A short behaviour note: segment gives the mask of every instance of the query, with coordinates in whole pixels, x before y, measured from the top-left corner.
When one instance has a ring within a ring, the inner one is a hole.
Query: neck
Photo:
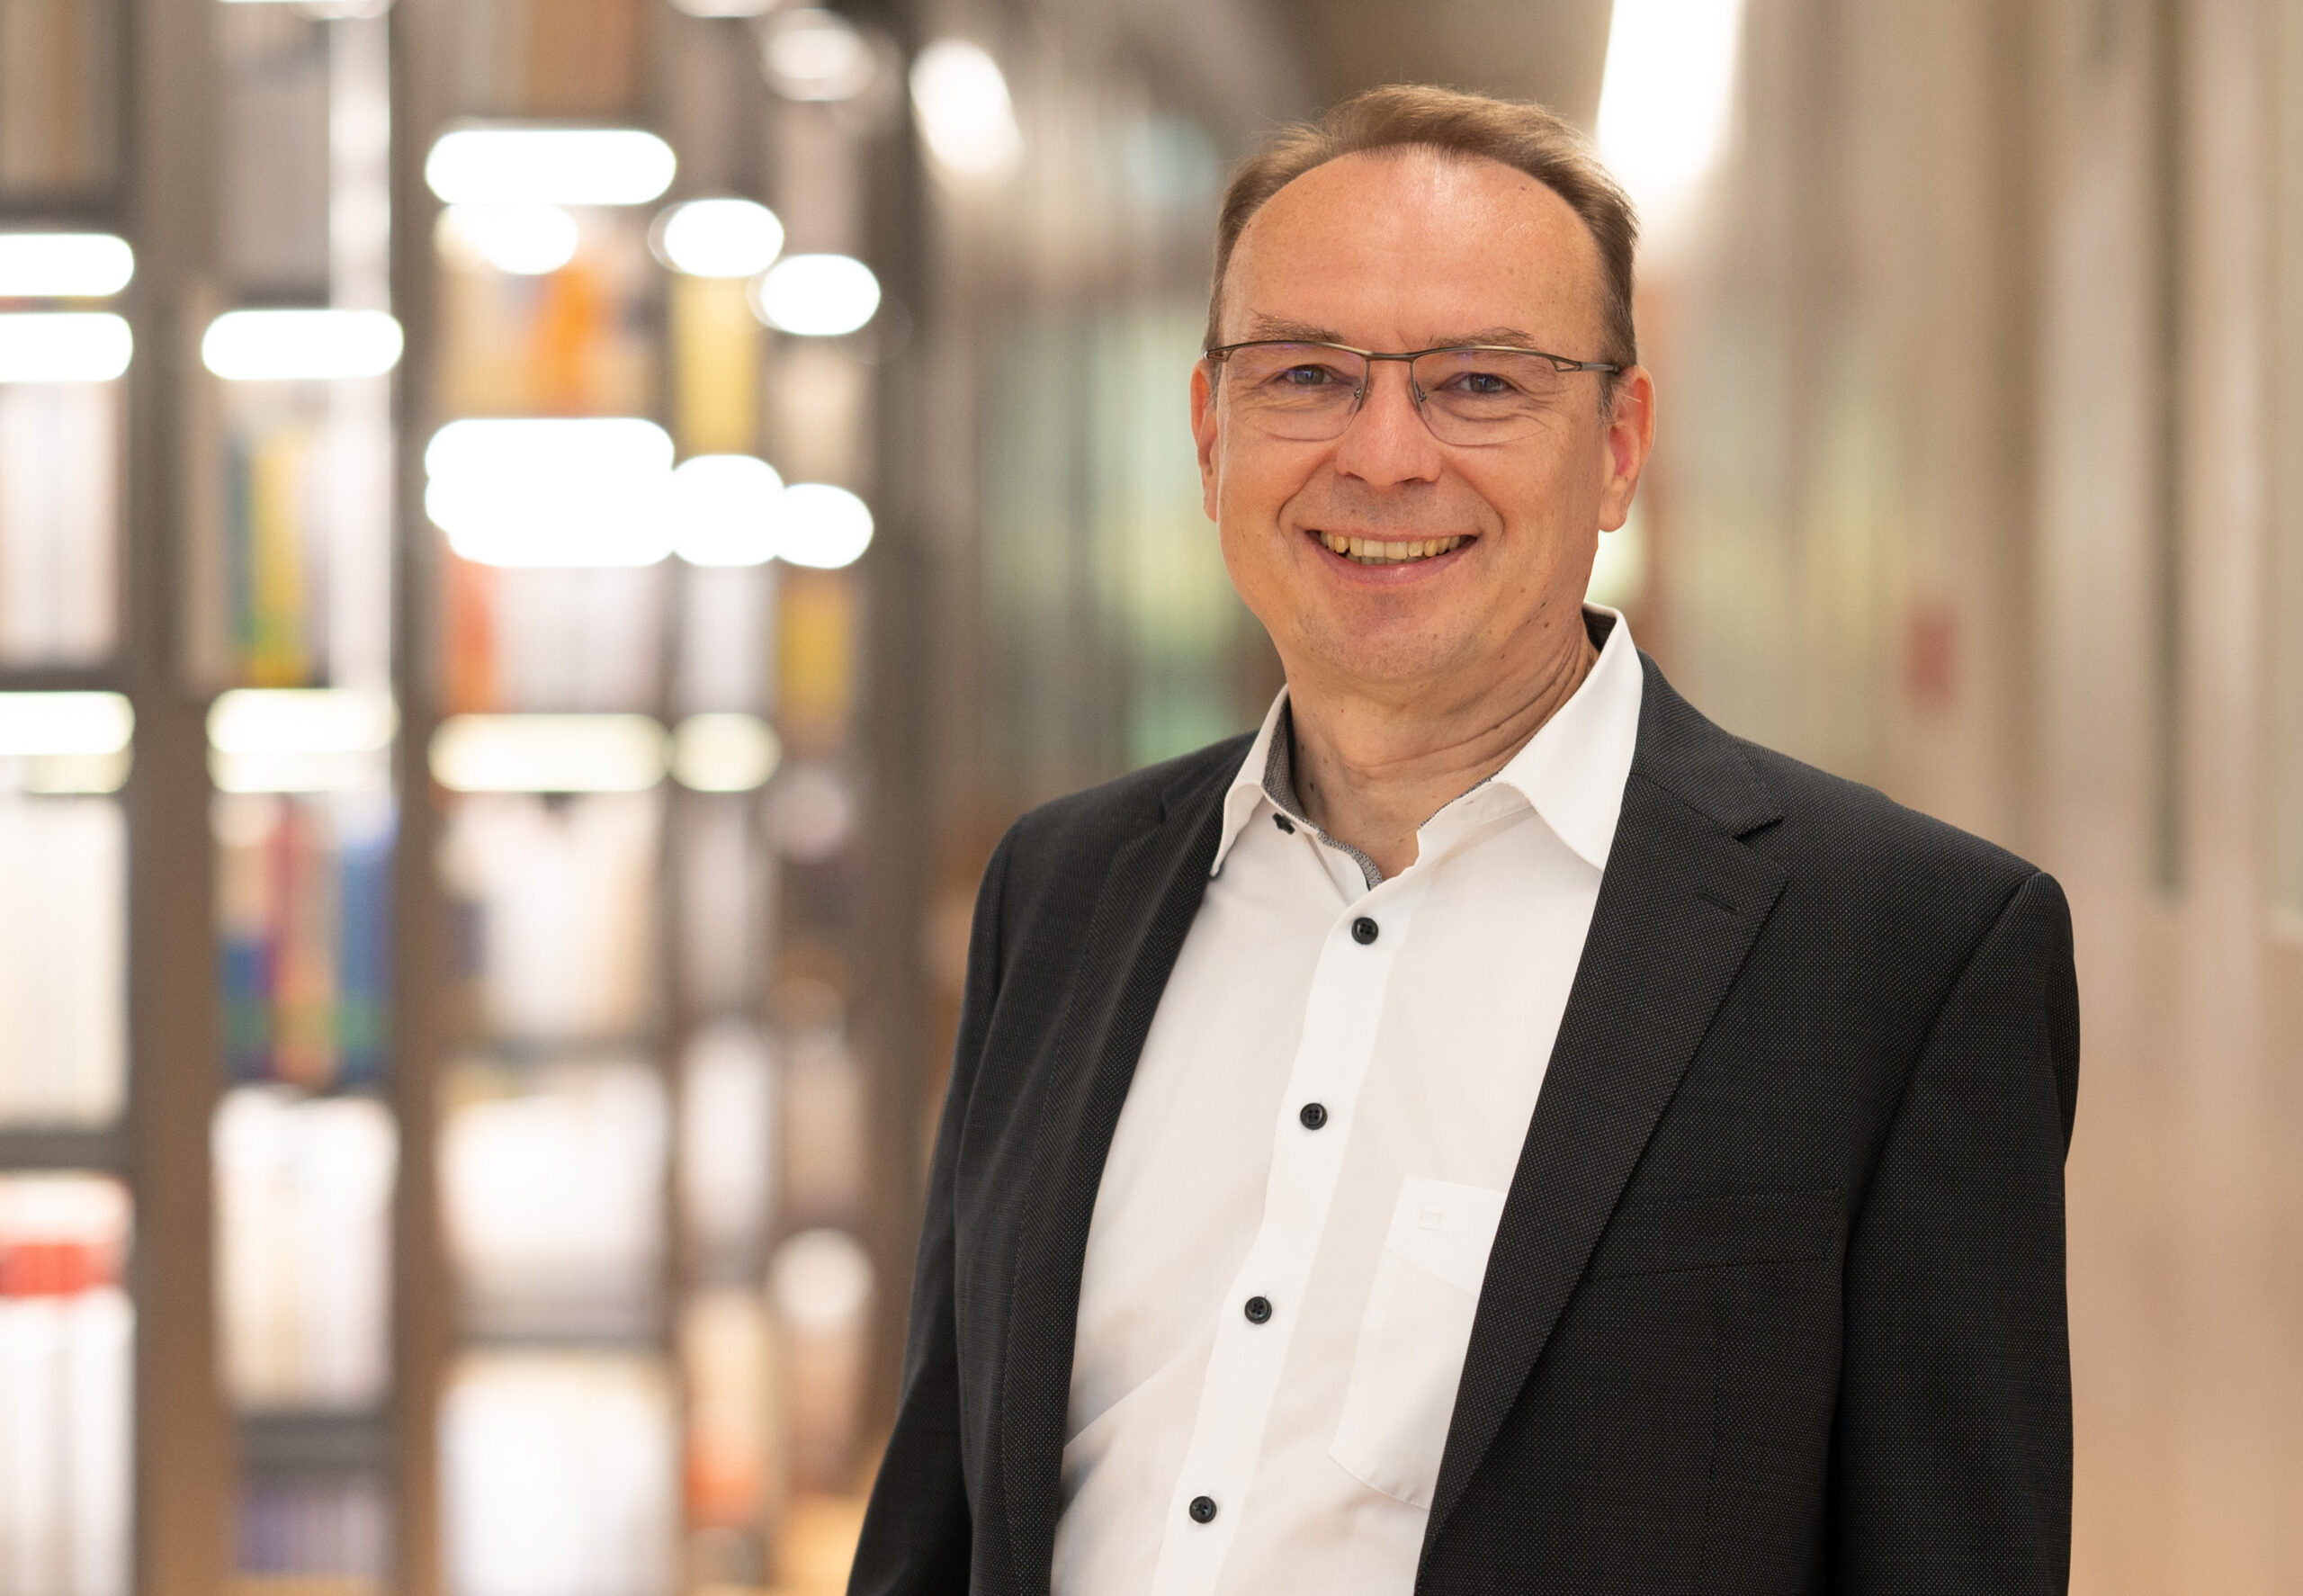
[[[1396,698],[1328,687],[1315,677],[1290,680],[1293,776],[1305,814],[1324,834],[1367,853],[1388,878],[1406,869],[1418,857],[1417,830],[1437,811],[1501,769],[1574,693],[1599,658],[1577,610],[1571,634],[1522,670],[1484,672],[1484,679]]]

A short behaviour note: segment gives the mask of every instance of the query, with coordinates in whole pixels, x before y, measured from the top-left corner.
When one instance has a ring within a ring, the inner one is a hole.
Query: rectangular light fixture
[[[746,792],[765,785],[780,761],[780,744],[772,728],[761,718],[746,713],[713,712],[689,715],[677,725],[672,744],[672,770],[680,785],[699,792]]]
[[[453,129],[441,135],[427,156],[425,171],[427,184],[437,198],[449,204],[636,205],[654,201],[669,188],[677,165],[672,148],[651,132],[629,129],[477,126]]]
[[[132,278],[135,265],[133,252],[125,240],[108,233],[0,232],[0,299],[106,298],[120,291]]]
[[[277,793],[377,790],[389,784],[389,750],[397,729],[397,707],[387,693],[349,689],[237,689],[219,695],[207,718],[211,782],[220,791],[230,793]]]
[[[427,753],[432,777],[444,788],[462,793],[609,793],[649,791],[662,781],[668,765],[668,740],[658,722],[641,714],[502,714],[452,716],[435,731]]]
[[[1715,160],[1729,121],[1742,15],[1741,0],[1615,0],[1596,130],[1600,154],[1653,224],[1666,225]]]
[[[0,382],[102,382],[119,377],[129,367],[134,342],[128,321],[109,312],[20,312],[0,314]]]
[[[668,554],[673,529],[668,510],[674,448],[670,436],[653,422],[635,417],[470,419],[442,426],[426,449],[426,512],[461,557],[485,564],[511,567],[612,567],[652,565]]]
[[[399,325],[389,313],[376,310],[307,309],[231,311],[220,316],[208,327],[202,344],[202,362],[214,375],[233,381],[321,381],[379,376],[391,370],[399,359],[404,341]]]
[[[0,788],[40,794],[116,792],[129,775],[135,717],[128,697],[109,691],[0,693]]]

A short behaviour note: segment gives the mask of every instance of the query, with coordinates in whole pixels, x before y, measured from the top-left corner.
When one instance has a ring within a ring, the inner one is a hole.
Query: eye
[[[1518,392],[1517,385],[1502,373],[1492,371],[1472,370],[1460,372],[1449,378],[1443,386],[1444,390],[1471,397],[1503,397]]]
[[[1317,389],[1345,384],[1345,377],[1333,367],[1315,363],[1300,363],[1282,368],[1271,380],[1277,386],[1292,389]]]

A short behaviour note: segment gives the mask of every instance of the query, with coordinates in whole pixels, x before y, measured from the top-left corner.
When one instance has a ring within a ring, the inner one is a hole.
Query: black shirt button
[[[1328,1112],[1321,1103],[1312,1102],[1303,1106],[1299,1112],[1299,1121],[1305,1128],[1315,1131],[1322,1127],[1328,1119]]]
[[[1212,1521],[1216,1515],[1218,1506],[1211,1497],[1201,1495],[1194,1498],[1188,1505],[1189,1515],[1195,1522],[1204,1524]]]
[[[1363,946],[1371,945],[1376,941],[1379,935],[1379,925],[1371,918],[1363,916],[1355,919],[1351,928],[1351,933],[1355,940]]]
[[[1265,1296],[1256,1296],[1248,1299],[1244,1305],[1245,1317],[1252,1323],[1260,1325],[1268,1322],[1272,1315],[1272,1305]]]
[[[1275,813],[1273,817],[1275,824],[1279,830],[1286,834],[1294,834],[1295,828],[1286,815]]]

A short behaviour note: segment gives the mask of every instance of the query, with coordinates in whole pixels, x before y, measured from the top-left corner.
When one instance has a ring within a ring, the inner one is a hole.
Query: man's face
[[[1602,372],[1568,376],[1532,435],[1509,444],[1455,447],[1437,441],[1416,410],[1402,363],[1376,363],[1361,408],[1340,438],[1318,443],[1278,440],[1232,417],[1205,363],[1194,372],[1193,412],[1205,495],[1234,586],[1271,634],[1291,677],[1399,702],[1437,691],[1452,698],[1550,657],[1579,619],[1599,531],[1622,525],[1652,432],[1652,388],[1644,371],[1626,374],[1611,415],[1601,414]],[[1550,189],[1503,164],[1411,148],[1341,157],[1288,184],[1251,219],[1229,265],[1220,325],[1223,342],[1268,337],[1314,338],[1376,351],[1410,351],[1457,343],[1518,344],[1582,360],[1605,357],[1602,271],[1596,243],[1569,205]],[[1367,564],[1333,551],[1337,538],[1376,543],[1456,542],[1446,552],[1397,563]]]

